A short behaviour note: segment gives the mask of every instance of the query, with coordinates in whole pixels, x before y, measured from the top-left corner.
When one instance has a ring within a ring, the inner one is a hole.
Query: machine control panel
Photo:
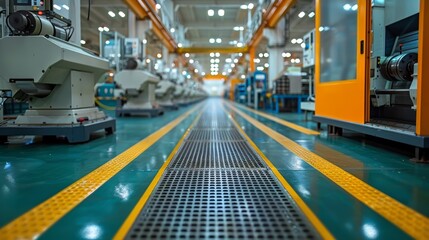
[[[315,34],[314,30],[312,30],[303,37],[303,42],[305,45],[303,49],[303,67],[310,67],[314,66],[315,50],[315,41],[314,36],[315,38]]]

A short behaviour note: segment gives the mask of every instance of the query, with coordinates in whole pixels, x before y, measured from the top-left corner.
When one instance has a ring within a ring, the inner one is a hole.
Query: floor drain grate
[[[240,134],[236,129],[195,129],[190,132],[190,133],[186,140],[189,141],[244,141],[243,137]]]
[[[277,182],[268,170],[187,170],[183,171],[177,170],[169,170],[141,214],[136,221],[128,236],[131,239],[198,239],[202,238],[215,239],[313,239],[315,236],[303,217],[299,212],[296,205],[285,191]]]

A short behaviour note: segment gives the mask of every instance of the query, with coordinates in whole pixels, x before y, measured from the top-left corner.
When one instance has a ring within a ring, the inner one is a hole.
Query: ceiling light
[[[183,46],[182,43],[178,43],[178,47],[181,48]]]
[[[145,38],[143,41],[143,44],[147,44],[147,40]]]
[[[235,31],[239,31],[240,29],[240,27],[238,26],[236,26],[232,29]]]
[[[208,11],[208,16],[214,16],[214,10],[210,9]]]
[[[198,73],[198,69],[194,69],[194,72],[197,73]]]
[[[291,63],[295,63],[295,59],[291,59]]]
[[[190,64],[193,64],[194,62],[193,58],[192,60],[191,58],[189,61]]]
[[[291,57],[291,53],[288,52],[284,55],[287,57]]]
[[[358,9],[358,5],[356,4],[354,5],[353,5],[351,9],[354,11],[356,11]]]
[[[157,55],[157,58],[161,58],[162,56],[161,52],[160,54],[159,52]]]
[[[122,11],[119,11],[118,14],[118,15],[123,18],[127,15]]]
[[[259,53],[259,57],[262,58],[263,57],[263,53]]]
[[[216,43],[221,43],[222,42],[221,38],[217,38],[216,41]]]
[[[315,13],[313,11],[309,13],[308,16],[309,18],[313,18],[315,15]]]
[[[241,58],[243,55],[243,53],[240,52],[239,55]]]
[[[213,59],[210,60],[211,63],[215,63],[215,60]]]
[[[108,13],[109,16],[113,17],[117,16],[116,15],[114,12],[110,11]]]
[[[249,9],[253,9],[254,5],[253,3],[249,3],[247,7]]]
[[[175,31],[175,28],[171,28],[170,31],[172,33],[176,32]]]
[[[111,30],[107,27],[103,27],[103,30],[107,32],[109,32]]]
[[[100,32],[104,31],[103,27],[98,27],[98,31],[100,31]]]
[[[105,42],[106,45],[109,45],[110,43],[109,39],[108,41],[107,39]]]
[[[319,27],[319,32],[320,32],[324,31],[324,27],[322,26]]]
[[[216,54],[212,52],[211,54],[210,52],[210,57],[214,57],[215,55]]]
[[[84,40],[80,40],[80,42],[82,45],[86,44],[86,41]]]
[[[258,66],[257,69],[259,71],[263,71],[264,69],[264,67],[260,66]]]
[[[245,79],[245,75],[244,74],[240,76],[242,77],[240,78]]]
[[[222,72],[222,75],[227,75],[227,73],[226,72]]]
[[[352,6],[349,4],[345,4],[343,7],[343,8],[345,11],[349,11],[350,10]]]
[[[298,38],[296,41],[297,44],[301,44],[303,41],[303,39],[302,38]]]
[[[223,9],[219,9],[218,12],[219,17],[220,16],[224,16],[225,12]]]
[[[295,63],[300,63],[300,59],[298,57],[296,60],[295,58]]]
[[[298,15],[299,18],[303,18],[305,16],[305,12],[301,11]]]
[[[59,5],[55,4],[54,3],[53,7],[58,10],[61,10],[62,9]]]
[[[62,7],[67,10],[69,10],[69,6],[64,4],[63,3]]]
[[[217,63],[220,63],[220,60],[219,59],[215,59],[216,64]]]
[[[256,58],[253,60],[255,63],[260,63],[260,59]]]
[[[190,79],[192,77],[189,75],[187,75],[187,79]]]
[[[161,9],[161,5],[160,4],[156,4],[156,8],[157,10]]]
[[[232,62],[231,67],[234,68],[235,66],[234,62],[233,64]]]
[[[239,28],[240,31],[243,31],[244,29],[243,25],[242,27],[241,25]]]
[[[214,38],[210,38],[209,41],[210,43],[214,43],[215,41],[215,39]]]
[[[301,47],[304,48],[306,47],[306,44],[305,43],[301,43]]]
[[[246,9],[249,7],[246,5],[241,5],[240,8],[245,10]]]
[[[201,75],[204,76],[207,74],[204,72],[202,72]]]
[[[216,53],[215,54],[216,57],[220,57],[220,53],[218,52]]]
[[[146,59],[146,63],[150,63],[152,61],[150,59]]]
[[[237,47],[243,47],[243,43],[239,42],[238,44],[237,42]]]
[[[239,60],[238,59],[234,59],[234,63],[238,63]]]
[[[228,59],[225,59],[226,64],[227,63],[231,63],[232,59],[230,58],[226,58]]]
[[[269,66],[269,63],[265,63],[264,66],[266,68],[270,67]]]
[[[232,71],[232,69],[229,68],[228,71],[230,74]]]
[[[182,71],[182,75],[186,75],[188,73],[186,71]]]
[[[293,44],[296,44],[297,40],[295,38],[291,40],[292,45]]]
[[[267,58],[269,57],[269,54],[268,53],[264,53],[264,57]]]

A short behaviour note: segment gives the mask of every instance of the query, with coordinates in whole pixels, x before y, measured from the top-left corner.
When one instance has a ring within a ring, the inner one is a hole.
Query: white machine
[[[164,108],[174,109],[178,109],[178,106],[173,102],[174,94],[176,89],[176,85],[172,82],[168,80],[164,79],[166,80],[162,80],[158,83],[157,88],[155,91],[156,97],[156,99],[159,105]]]
[[[177,84],[175,88],[175,90],[173,94],[173,100],[174,104],[178,105],[179,104],[183,102],[184,95],[185,91],[185,88],[182,86],[178,84]]]
[[[109,133],[115,131],[115,120],[107,116],[94,105],[94,92],[93,87],[96,81],[108,68],[108,62],[82,48],[67,42],[68,35],[66,31],[62,30],[51,22],[28,11],[18,11],[9,16],[10,28],[14,29],[14,34],[19,36],[10,36],[0,39],[0,68],[0,89],[7,89],[12,91],[14,99],[28,99],[29,108],[23,115],[19,115],[15,120],[7,122],[0,126],[0,136],[2,142],[7,141],[7,136],[20,135],[65,136],[70,143],[84,142],[90,140],[90,133],[102,129]],[[42,31],[44,36],[35,33]],[[50,37],[54,34],[58,37]]]
[[[159,106],[156,101],[155,92],[156,87],[159,82],[159,78],[156,76],[146,71],[140,69],[140,65],[138,61],[134,59],[130,59],[127,65],[127,69],[121,71],[115,75],[114,79],[121,87],[123,96],[126,100],[124,104],[116,109],[116,116],[135,115],[145,115],[151,117],[161,115],[165,112]]]
[[[310,112],[314,112],[315,110],[315,101],[314,84],[314,80],[313,76],[314,72],[314,67],[315,61],[314,63],[315,55],[315,31],[314,29],[303,36],[303,44],[304,42],[305,46],[303,49],[303,67],[307,69],[308,69],[308,76],[309,96],[307,100],[308,101],[305,101],[301,102],[301,108],[305,113],[305,117],[307,120],[307,113]]]

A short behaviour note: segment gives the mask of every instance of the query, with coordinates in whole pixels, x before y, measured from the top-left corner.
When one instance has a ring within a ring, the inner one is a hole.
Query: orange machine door
[[[316,0],[316,52],[315,56],[316,109],[316,115],[337,120],[364,124],[368,117],[367,110],[367,76],[369,57],[367,38],[368,8],[371,1],[361,0]]]

